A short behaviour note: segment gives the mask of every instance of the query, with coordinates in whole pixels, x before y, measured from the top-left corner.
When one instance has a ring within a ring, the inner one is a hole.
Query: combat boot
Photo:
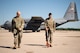
[[[52,44],[50,42],[50,47],[52,47]]]
[[[13,48],[14,49],[16,49],[17,48],[15,44]]]
[[[18,48],[20,48],[20,45],[18,45]]]
[[[46,46],[49,47],[50,46],[47,40],[46,42]]]

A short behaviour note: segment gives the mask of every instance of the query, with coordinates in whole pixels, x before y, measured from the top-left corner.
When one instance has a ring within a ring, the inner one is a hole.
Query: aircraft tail
[[[76,3],[75,2],[71,2],[64,16],[64,19],[68,21],[78,21],[78,16],[77,12]]]

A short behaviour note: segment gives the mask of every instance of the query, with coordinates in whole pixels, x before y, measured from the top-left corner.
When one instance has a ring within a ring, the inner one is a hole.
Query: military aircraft
[[[57,27],[68,22],[77,21],[78,21],[78,16],[75,2],[71,2],[63,18],[55,20],[56,26]],[[38,16],[32,16],[32,18],[30,20],[24,19],[25,23],[24,28],[24,30],[32,30],[33,32],[37,31],[41,31],[40,30],[45,28],[44,25],[44,19],[42,17]],[[11,30],[11,22],[7,21],[0,27],[10,30]]]
[[[71,2],[63,18],[57,19],[55,19],[56,24],[56,28],[57,27],[68,22],[70,22],[79,21],[77,12],[76,3],[75,2]],[[40,27],[39,30],[42,29],[44,29],[44,22],[43,22]]]

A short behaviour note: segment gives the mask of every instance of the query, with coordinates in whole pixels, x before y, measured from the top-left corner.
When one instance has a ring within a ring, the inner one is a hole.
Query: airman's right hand
[[[48,28],[46,26],[46,31],[48,31]]]

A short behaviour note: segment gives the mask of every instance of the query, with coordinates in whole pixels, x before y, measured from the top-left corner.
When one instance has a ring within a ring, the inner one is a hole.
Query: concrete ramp
[[[6,30],[5,29],[0,27],[0,33],[8,32],[10,31]]]

